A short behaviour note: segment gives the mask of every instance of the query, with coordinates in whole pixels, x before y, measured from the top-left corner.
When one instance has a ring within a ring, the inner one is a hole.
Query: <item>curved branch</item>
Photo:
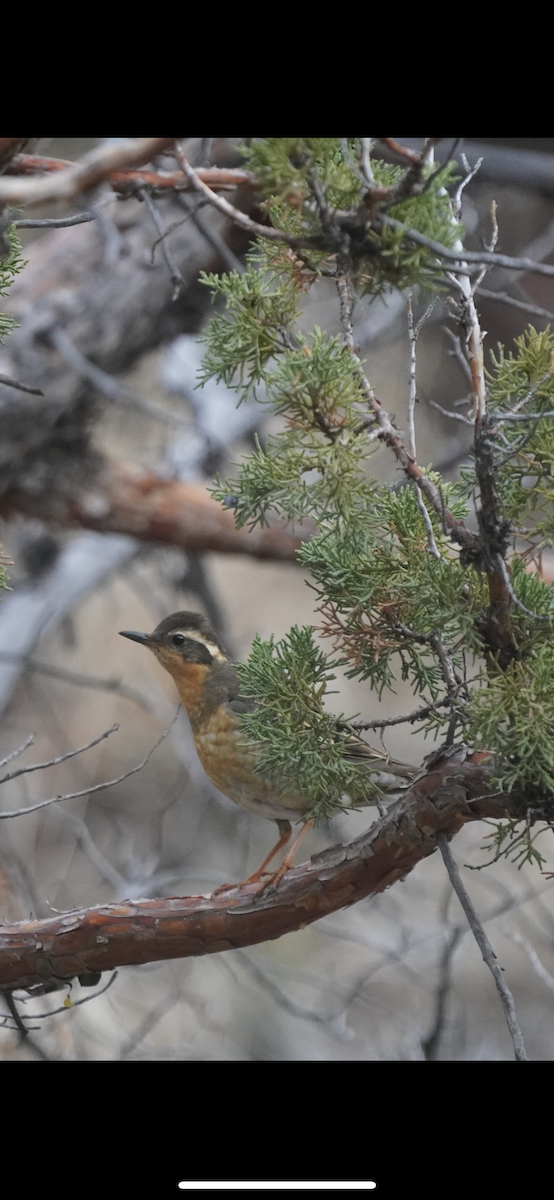
[[[417,864],[435,851],[438,831],[453,837],[466,822],[488,816],[499,817],[515,811],[514,797],[496,797],[487,783],[488,756],[479,753],[468,757],[460,746],[433,764],[413,785],[409,793],[368,831],[349,844],[336,846],[289,870],[277,888],[260,893],[253,885],[210,897],[169,898],[122,903],[75,911],[41,921],[28,921],[0,928],[0,987],[27,988],[53,980],[67,980],[89,971],[104,971],[119,966],[216,953],[273,939],[381,891],[408,874]]]

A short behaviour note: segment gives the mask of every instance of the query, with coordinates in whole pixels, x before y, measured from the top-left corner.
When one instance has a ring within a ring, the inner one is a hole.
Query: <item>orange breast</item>
[[[297,794],[285,793],[258,773],[254,756],[243,743],[245,735],[239,720],[222,705],[206,722],[192,723],[197,752],[206,773],[217,788],[237,804],[254,814],[273,820],[281,819],[296,820],[306,811],[308,804],[304,797]]]
[[[197,725],[193,722],[193,730],[197,752],[206,773],[218,789],[233,799],[237,799],[237,792],[241,793],[245,784],[252,786],[257,791],[264,792],[264,783],[255,773],[255,763],[252,754],[240,744],[242,731],[237,719],[223,706],[211,715],[209,720]]]
[[[191,718],[201,699],[204,686],[210,668],[203,664],[198,664],[183,661],[176,666],[172,661],[171,672],[178,690],[181,701],[186,710]]]

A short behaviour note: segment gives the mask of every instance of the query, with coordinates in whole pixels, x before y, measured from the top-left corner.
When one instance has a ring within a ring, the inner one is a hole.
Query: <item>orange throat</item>
[[[176,685],[181,701],[191,720],[202,699],[205,682],[210,672],[210,666],[182,661],[177,664],[173,660],[169,668],[160,655],[160,660],[172,676]]]

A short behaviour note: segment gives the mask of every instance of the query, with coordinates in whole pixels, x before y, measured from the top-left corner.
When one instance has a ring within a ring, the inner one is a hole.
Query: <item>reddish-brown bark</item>
[[[65,527],[78,526],[106,533],[123,533],[149,541],[159,541],[194,551],[214,551],[233,554],[246,554],[254,557],[293,561],[302,539],[281,528],[236,529],[232,512],[213,499],[202,485],[162,479],[150,470],[117,461],[104,460],[100,472],[83,484],[75,476],[69,487],[67,479],[61,480],[58,491],[52,481],[48,489],[38,493],[13,487],[0,499],[0,515],[8,518],[18,513],[43,519]]]
[[[514,800],[495,797],[487,786],[487,755],[474,755],[466,759],[463,749],[436,763],[416,782],[409,793],[365,833],[350,844],[335,846],[289,871],[277,888],[260,893],[252,886],[210,897],[191,897],[136,901],[80,910],[47,919],[0,927],[0,988],[26,987],[127,965],[215,953],[273,939],[381,891],[409,873],[420,862],[435,851],[437,831],[453,837],[466,822],[488,816],[500,817],[514,811]]]

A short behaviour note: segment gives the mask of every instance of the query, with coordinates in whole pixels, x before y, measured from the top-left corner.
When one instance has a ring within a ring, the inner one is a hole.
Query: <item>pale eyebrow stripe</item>
[[[184,629],[176,631],[183,634],[187,638],[203,645],[216,660],[222,661],[226,661],[226,657],[216,645],[216,644],[204,638],[198,633],[194,631]]]

